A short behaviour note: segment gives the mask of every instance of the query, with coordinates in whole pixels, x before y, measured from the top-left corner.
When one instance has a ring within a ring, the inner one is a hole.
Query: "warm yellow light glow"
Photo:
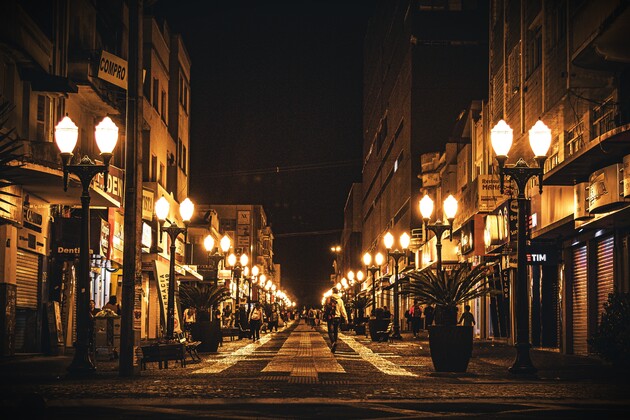
[[[337,290],[341,290],[342,289],[342,285],[339,281],[336,285]]]
[[[394,242],[394,238],[391,232],[387,232],[385,236],[384,237],[384,244],[386,248],[386,249],[390,250],[393,246]]]
[[[229,255],[227,261],[229,266],[234,267],[236,263],[237,259],[235,253],[234,255],[233,253]]]
[[[546,156],[548,152],[551,142],[551,130],[541,121],[543,120],[538,120],[534,126],[529,130],[529,137],[530,145],[536,157]]]
[[[226,235],[224,235],[220,241],[220,246],[223,253],[227,253],[231,246],[231,242],[230,238]]]
[[[76,145],[78,138],[78,128],[71,119],[66,115],[57,125],[55,128],[55,139],[58,147],[61,153],[72,153]]]
[[[211,236],[213,235],[207,235],[204,239],[204,247],[207,252],[211,252],[214,248],[214,238]]]
[[[170,205],[169,201],[163,196],[155,203],[155,212],[158,219],[158,220],[163,221],[167,218],[169,213]]]
[[[105,117],[95,128],[95,138],[99,149],[101,153],[107,154],[111,154],[117,143],[119,130],[115,123],[108,117]]]
[[[370,265],[372,261],[372,257],[370,253],[366,252],[363,256],[363,261],[364,265],[368,266]]]
[[[355,276],[355,273],[351,270],[350,270],[347,275],[348,279],[350,280],[354,280]]]
[[[191,219],[194,212],[194,205],[192,202],[189,198],[185,198],[180,204],[180,214],[184,222],[189,222]]]
[[[408,249],[410,244],[410,236],[405,232],[400,236],[400,240],[401,248],[404,250]]]
[[[375,262],[377,266],[381,266],[383,264],[384,260],[384,256],[380,252],[375,255]]]
[[[491,143],[494,150],[497,156],[507,156],[511,147],[513,140],[513,131],[509,125],[502,119],[496,125],[491,131]]]
[[[434,206],[433,200],[426,194],[425,194],[423,198],[420,200],[419,205],[421,214],[424,220],[425,219],[430,219],[433,212]]]
[[[357,280],[358,282],[362,282],[363,281],[365,277],[364,273],[360,270],[359,270],[356,275]]]
[[[455,199],[453,195],[449,195],[445,201],[444,202],[444,211],[447,218],[448,219],[454,219],[456,212],[457,212],[458,204],[457,200]]]
[[[258,276],[259,274],[259,267],[256,265],[255,264],[252,268],[252,275],[254,276]]]
[[[346,277],[342,278],[341,282],[341,286],[345,289],[349,288],[348,287],[348,282],[346,278],[344,278]]]
[[[249,259],[247,255],[248,254],[241,254],[240,259],[240,265],[244,267],[248,265]]]
[[[244,277],[248,277],[249,275],[249,267],[247,266],[245,266],[243,271]]]
[[[265,273],[261,274],[259,278],[260,280],[260,284],[263,285],[266,283],[267,279],[265,274],[263,274]]]

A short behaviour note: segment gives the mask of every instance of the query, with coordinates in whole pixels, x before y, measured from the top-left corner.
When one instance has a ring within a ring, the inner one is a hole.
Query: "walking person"
[[[264,317],[264,313],[262,308],[259,302],[257,302],[251,312],[249,318],[250,327],[252,334],[252,341],[258,341],[260,338],[260,330]]]
[[[276,307],[275,306],[272,310],[269,321],[269,331],[271,332],[275,330],[277,333],[278,329],[278,325],[279,315]]]
[[[471,309],[470,305],[465,305],[464,311],[461,316],[458,322],[464,326],[474,326],[475,324],[475,320],[473,315],[470,311]]]
[[[425,329],[429,329],[427,328],[432,325],[434,320],[434,310],[433,306],[429,304],[424,308],[425,324]]]
[[[418,336],[418,334],[421,328],[422,318],[421,320],[422,313],[422,309],[417,300],[415,300],[413,305],[410,309],[410,314],[412,322],[412,329],[413,335],[416,339]]]
[[[347,315],[345,307],[339,291],[336,287],[333,287],[331,296],[329,296],[326,300],[324,317],[327,322],[328,335],[331,342],[331,350],[334,354],[336,350],[339,326],[343,320],[347,319]]]

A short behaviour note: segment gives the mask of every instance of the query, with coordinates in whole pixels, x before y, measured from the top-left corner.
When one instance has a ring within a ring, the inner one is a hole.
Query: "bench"
[[[202,361],[198,353],[197,347],[201,344],[201,341],[193,341],[189,340],[184,333],[180,333],[178,337],[181,344],[183,344],[187,353],[189,354],[192,361],[195,362]]]
[[[252,337],[251,330],[248,328],[244,329],[240,323],[238,328],[239,330],[239,339],[244,338],[250,338]]]
[[[160,343],[156,344],[153,344],[141,347],[143,355],[141,362],[141,369],[146,371],[146,364],[152,362],[157,362],[159,365],[159,369],[168,368],[168,361],[172,360],[175,361],[179,361],[181,366],[185,367],[186,348],[185,344],[179,343]]]
[[[389,322],[386,329],[385,330],[381,330],[376,332],[378,337],[378,342],[382,342],[389,341],[390,343],[393,342],[392,334],[393,330],[393,322]]]
[[[230,337],[230,341],[234,341],[234,338],[240,336],[240,329],[236,327],[231,327],[227,328],[222,328],[221,333],[223,338],[224,337]]]

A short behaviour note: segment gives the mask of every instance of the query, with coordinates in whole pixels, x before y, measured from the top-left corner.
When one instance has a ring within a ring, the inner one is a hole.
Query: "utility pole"
[[[139,364],[135,357],[140,338],[140,318],[134,315],[140,311],[140,296],[142,287],[141,255],[136,244],[141,244],[142,154],[140,136],[142,113],[142,40],[143,0],[129,0],[129,38],[128,42],[129,60],[129,73],[127,97],[126,118],[125,184],[124,205],[124,231],[121,340],[119,367],[119,375],[125,378],[140,374]]]

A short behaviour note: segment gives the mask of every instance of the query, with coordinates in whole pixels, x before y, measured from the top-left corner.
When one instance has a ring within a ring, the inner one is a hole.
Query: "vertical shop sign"
[[[168,297],[169,275],[169,266],[161,261],[155,261],[155,273],[158,284],[163,313],[163,318],[166,324],[168,317],[167,308],[168,310]],[[175,311],[174,329],[173,331],[177,333],[181,332],[179,321],[178,307],[175,301],[174,309]]]

